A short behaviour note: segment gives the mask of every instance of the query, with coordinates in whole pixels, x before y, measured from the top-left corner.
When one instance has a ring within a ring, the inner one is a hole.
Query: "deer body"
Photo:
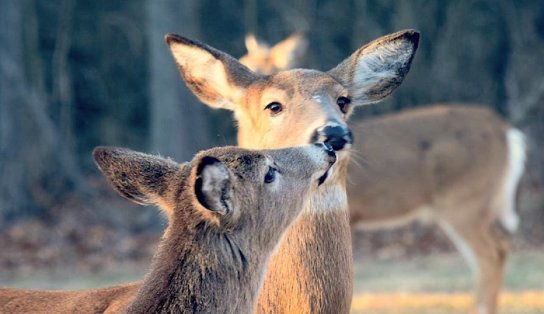
[[[301,212],[308,194],[327,179],[330,166],[337,160],[335,154],[321,146],[309,145],[304,147],[262,152],[254,152],[238,148],[218,148],[199,153],[193,162],[181,166],[169,160],[121,149],[101,148],[96,150],[94,156],[101,169],[119,193],[137,203],[160,205],[169,218],[169,225],[162,239],[150,270],[142,282],[88,291],[38,291],[15,289],[0,289],[0,312],[9,313],[248,313],[253,311],[268,259],[286,229]]]
[[[350,165],[348,191],[352,225],[370,228],[376,228],[403,223],[418,218],[437,223],[454,243],[469,264],[476,278],[475,302],[473,311],[479,313],[495,313],[497,300],[510,247],[511,237],[516,231],[519,219],[515,210],[516,189],[524,169],[525,149],[523,135],[495,115],[491,110],[484,108],[460,106],[436,106],[412,110],[352,124],[353,132],[362,135],[353,147],[362,157]]]
[[[200,100],[212,107],[232,110],[237,120],[239,146],[250,148],[280,148],[318,142],[323,142],[337,152],[339,159],[323,188],[313,194],[304,208],[301,217],[291,226],[271,259],[258,302],[257,313],[349,313],[352,293],[352,264],[351,241],[346,191],[346,175],[352,136],[346,122],[354,107],[379,101],[393,92],[408,72],[418,44],[419,34],[411,29],[382,37],[362,47],[333,69],[327,72],[299,69],[284,71],[271,75],[261,75],[253,72],[225,53],[201,43],[175,35],[167,35],[167,40],[178,67],[187,85]]]
[[[411,216],[419,210],[435,209],[436,215],[448,215],[447,211],[441,214],[439,208],[446,206],[451,207],[458,205],[459,200],[467,199],[486,194],[482,199],[490,200],[496,195],[488,194],[496,189],[501,182],[507,162],[508,154],[506,138],[507,125],[488,110],[480,108],[442,106],[415,110],[357,123],[351,126],[356,133],[362,135],[353,148],[360,154],[361,160],[350,165],[349,189],[352,223],[372,226],[372,222],[387,222],[403,216]]]

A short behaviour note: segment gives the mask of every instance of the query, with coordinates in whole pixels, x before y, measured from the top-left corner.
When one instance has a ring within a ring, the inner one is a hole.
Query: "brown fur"
[[[317,187],[319,179],[336,160],[336,156],[321,146],[309,145],[305,147],[256,152],[238,148],[217,148],[199,153],[191,163],[179,165],[172,161],[123,149],[101,148],[95,150],[94,157],[101,170],[121,195],[142,204],[159,204],[168,215],[169,225],[162,239],[150,270],[143,282],[87,291],[37,291],[17,289],[0,289],[0,312],[8,313],[248,313],[253,310],[268,258],[285,230],[301,211],[310,192]],[[278,169],[274,182],[266,183],[263,179],[271,167]],[[215,197],[220,198],[218,202],[213,202]]]
[[[375,102],[388,95],[399,85],[408,71],[419,41],[419,34],[411,29],[378,39],[360,49],[334,69],[328,72],[301,69],[285,71],[269,76],[261,76],[252,72],[232,58],[224,56],[217,56],[217,50],[200,43],[194,44],[178,35],[167,35],[167,41],[185,81],[189,77],[204,82],[197,90],[188,81],[188,86],[202,101],[215,108],[225,108],[234,111],[238,125],[238,145],[249,148],[274,148],[294,146],[313,142],[316,130],[332,123],[347,129],[346,121],[355,106]],[[261,313],[349,313],[352,291],[352,261],[350,232],[345,184],[349,150],[339,150],[339,161],[327,183],[312,196],[302,215],[289,230],[272,258],[257,310]],[[265,108],[272,102],[282,103],[283,109],[280,114],[273,115]],[[349,97],[353,102],[342,112],[336,102],[339,97]]]
[[[361,135],[353,148],[361,155],[350,165],[348,191],[352,224],[373,227],[380,227],[402,223],[421,217],[428,221],[449,224],[475,254],[477,272],[474,312],[478,312],[480,308],[485,308],[486,313],[495,313],[498,294],[500,290],[507,256],[510,250],[511,232],[501,227],[499,210],[493,202],[502,192],[501,188],[508,164],[507,132],[512,128],[490,110],[482,107],[450,106],[430,107],[407,111],[353,124],[353,132]]]

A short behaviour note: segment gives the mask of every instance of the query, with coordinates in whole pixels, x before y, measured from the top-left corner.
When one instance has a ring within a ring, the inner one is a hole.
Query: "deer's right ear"
[[[136,203],[144,205],[157,205],[167,212],[173,211],[173,205],[168,198],[168,194],[171,183],[180,169],[180,165],[170,160],[156,156],[140,153],[126,149],[113,147],[96,147],[93,152],[93,157],[100,170],[105,176],[117,192],[126,198]]]
[[[199,42],[195,41],[173,34],[167,34],[166,41],[169,46],[181,74],[187,85],[198,98],[203,102],[214,108],[221,108],[233,110],[240,101],[248,85],[253,81],[257,79],[257,75],[231,56],[225,53]]]

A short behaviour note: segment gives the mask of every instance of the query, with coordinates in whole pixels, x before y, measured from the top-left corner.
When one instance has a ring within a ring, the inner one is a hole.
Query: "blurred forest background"
[[[92,162],[91,151],[96,145],[114,145],[170,156],[179,161],[189,160],[197,150],[219,145],[235,144],[233,116],[228,112],[212,110],[198,102],[183,84],[163,39],[166,33],[173,32],[205,42],[238,58],[245,53],[244,36],[251,32],[272,45],[296,31],[304,31],[310,43],[303,67],[328,70],[369,40],[405,28],[415,28],[421,32],[421,43],[409,75],[397,92],[387,102],[358,109],[355,121],[410,108],[448,102],[473,103],[490,107],[527,134],[530,149],[527,170],[520,189],[519,208],[522,218],[521,230],[516,240],[517,248],[542,248],[544,237],[544,25],[544,1],[480,0],[453,1],[331,0],[269,1],[243,0],[188,0],[74,1],[0,0],[0,276],[40,268],[54,267],[96,270],[125,261],[148,261],[165,222],[155,210],[132,205],[115,195]],[[363,253],[401,257],[416,253],[452,250],[452,246],[433,228],[414,224],[396,231],[356,232],[354,240]]]

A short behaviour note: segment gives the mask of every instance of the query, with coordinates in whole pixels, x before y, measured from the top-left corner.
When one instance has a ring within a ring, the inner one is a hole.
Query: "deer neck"
[[[255,305],[256,296],[260,283],[266,259],[262,254],[252,254],[248,257],[227,235],[215,232],[203,223],[197,225],[193,230],[188,230],[186,222],[174,223],[169,226],[154,258],[151,270],[146,277],[135,299],[126,312],[131,313],[169,313],[173,312],[194,313],[248,313],[252,311]]]
[[[345,151],[335,166],[333,172],[318,192],[312,196],[301,215],[288,230],[271,258],[260,295],[258,300],[257,313],[349,313],[353,288],[352,283],[352,263],[351,236],[345,184],[349,157]]]
[[[319,190],[311,196],[311,197],[305,208],[303,213],[307,215],[340,212],[348,212],[348,205],[346,187],[347,167],[349,163],[349,156],[345,153],[341,153],[339,160],[332,169],[327,180]]]

